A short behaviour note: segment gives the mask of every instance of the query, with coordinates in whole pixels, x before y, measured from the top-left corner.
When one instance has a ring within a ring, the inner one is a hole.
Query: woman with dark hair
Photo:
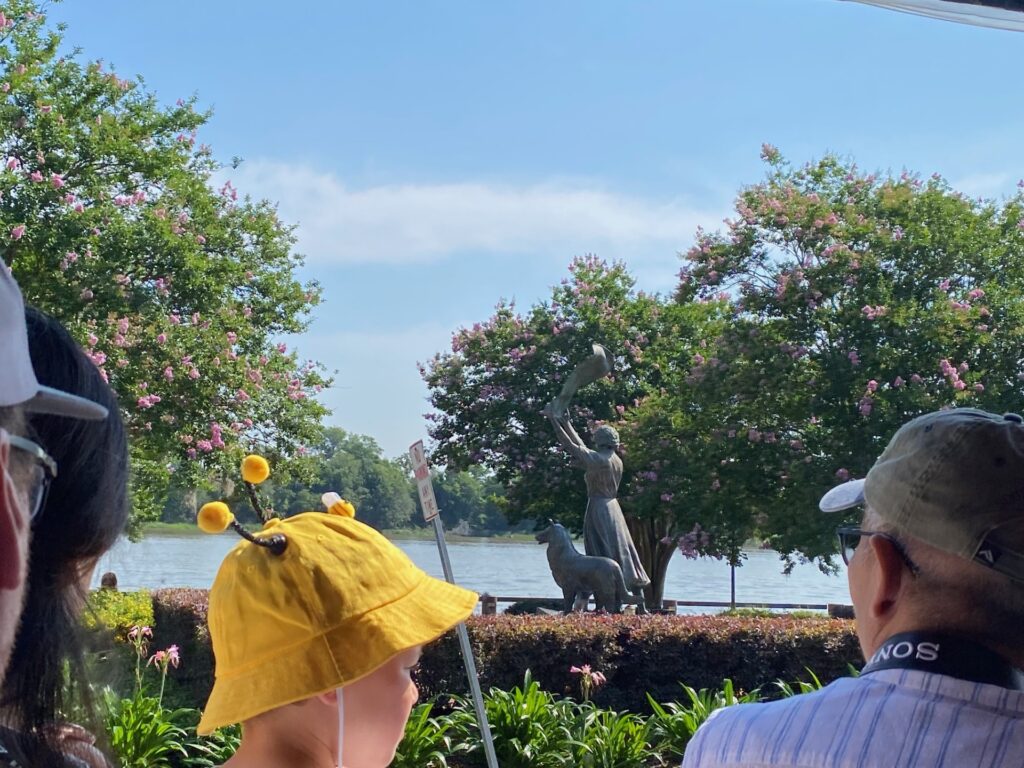
[[[70,663],[72,680],[83,680],[79,620],[95,563],[119,538],[128,519],[128,453],[125,430],[114,393],[70,335],[56,320],[30,307],[25,313],[32,364],[39,382],[91,400],[108,408],[108,419],[89,422],[48,415],[33,414],[27,423],[32,437],[55,460],[60,469],[50,485],[45,503],[32,520],[27,595],[8,673],[0,691],[0,720],[9,731],[0,734],[0,740],[12,759],[22,766],[53,766],[102,765],[102,759],[81,730],[60,725],[60,713],[67,710],[69,692],[65,687],[65,662]]]

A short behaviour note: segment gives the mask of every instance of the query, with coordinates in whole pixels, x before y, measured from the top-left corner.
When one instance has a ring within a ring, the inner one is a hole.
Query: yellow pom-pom
[[[328,513],[346,517],[355,517],[355,509],[353,504],[343,499],[336,492],[329,492],[322,495],[321,500],[327,509]]]
[[[245,481],[252,484],[257,485],[267,480],[270,475],[270,469],[268,461],[264,457],[253,454],[245,457],[242,463],[241,470],[242,476]]]
[[[206,533],[219,533],[224,531],[234,519],[233,514],[225,503],[217,501],[204,504],[197,515],[197,526]]]

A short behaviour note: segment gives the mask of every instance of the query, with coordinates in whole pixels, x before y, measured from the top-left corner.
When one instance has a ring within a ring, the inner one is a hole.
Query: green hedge
[[[724,678],[732,679],[738,689],[751,690],[778,680],[807,680],[809,668],[825,683],[848,673],[850,665],[859,666],[862,661],[852,621],[826,618],[682,616],[621,616],[578,614],[570,616],[492,616],[471,618],[468,624],[482,686],[509,690],[522,683],[527,668],[544,689],[557,693],[575,693],[578,684],[569,667],[587,664],[606,675],[608,682],[594,697],[599,706],[647,713],[646,692],[661,702],[679,698],[681,681],[696,688],[716,688]],[[213,659],[206,623],[208,601],[206,589],[164,589],[153,592],[154,649],[176,644],[181,648],[182,666],[170,675],[195,706],[202,707],[213,684]],[[455,632],[451,632],[426,648],[417,675],[423,700],[439,694],[467,692],[468,688]]]

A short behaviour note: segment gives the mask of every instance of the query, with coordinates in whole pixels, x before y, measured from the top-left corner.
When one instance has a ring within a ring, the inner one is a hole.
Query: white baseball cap
[[[12,407],[17,406],[30,413],[48,414],[88,420],[103,420],[109,415],[107,409],[96,402],[48,387],[39,384],[32,365],[29,349],[24,304],[20,291],[8,267],[0,260],[0,407]]]

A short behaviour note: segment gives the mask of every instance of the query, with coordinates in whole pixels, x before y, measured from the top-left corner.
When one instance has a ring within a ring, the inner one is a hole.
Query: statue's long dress
[[[628,530],[619,504],[616,497],[623,470],[622,461],[614,451],[608,450],[601,452],[577,445],[567,446],[577,462],[584,468],[588,495],[588,504],[584,521],[584,543],[586,554],[608,557],[620,563],[627,590],[634,592],[648,585],[650,580],[643,567]]]

